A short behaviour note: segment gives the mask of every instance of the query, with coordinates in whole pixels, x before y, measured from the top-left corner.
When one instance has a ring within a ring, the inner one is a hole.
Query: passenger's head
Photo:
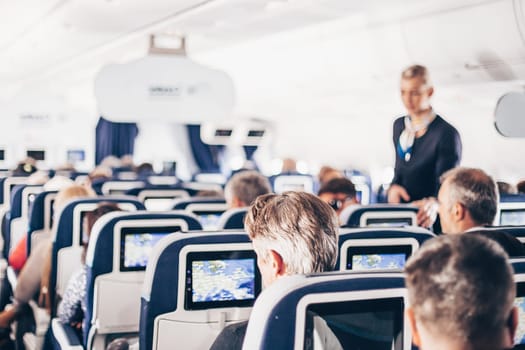
[[[430,80],[428,71],[426,67],[419,65],[412,65],[403,70],[401,77],[401,95],[403,103],[409,115],[413,116],[422,113],[430,108],[430,99],[433,94],[433,88]]]
[[[258,196],[272,192],[270,183],[266,177],[255,171],[242,171],[232,176],[225,188],[225,197],[229,207],[234,208],[245,207],[251,205]]]
[[[357,203],[356,196],[356,190],[354,184],[349,180],[345,178],[337,178],[331,180],[323,185],[320,189],[318,193],[319,198],[330,205],[334,209],[338,215],[348,206]]]
[[[512,269],[509,264],[507,255],[497,243],[486,238],[475,235],[443,235],[428,241],[409,259],[405,268],[405,279],[408,292],[409,306],[407,314],[412,331],[413,341],[421,350],[440,349],[498,349],[511,348],[517,323],[517,311],[513,306],[515,295],[515,286]]]
[[[471,235],[476,235],[486,237],[498,243],[505,252],[510,258],[525,257],[525,246],[521,243],[519,239],[508,233],[503,231],[485,230],[477,230],[475,231],[469,231],[468,234]]]
[[[509,183],[502,181],[497,181],[497,185],[498,191],[500,195],[515,194],[517,194],[517,188],[513,185]]]
[[[525,193],[525,180],[521,180],[523,181],[518,182],[518,184],[516,185],[518,193],[523,193],[521,194]]]
[[[77,198],[88,197],[95,197],[96,193],[89,187],[81,185],[71,185],[60,190],[55,198],[54,207],[54,212],[56,216],[60,210],[70,201]]]
[[[326,183],[333,179],[340,178],[344,178],[344,174],[341,171],[330,166],[323,166],[319,171],[318,176],[319,182],[322,186]]]
[[[281,172],[284,173],[292,173],[297,172],[297,165],[295,160],[291,158],[284,158],[282,162],[282,167]]]
[[[115,211],[119,211],[121,210],[116,203],[110,202],[102,202],[97,205],[97,208],[91,211],[86,213],[84,217],[83,224],[83,233],[82,242],[84,249],[84,253],[81,260],[85,260],[85,252],[87,249],[92,229],[96,221],[105,214]]]
[[[461,167],[450,170],[441,176],[441,186],[438,194],[439,208],[439,214],[442,228],[444,233],[461,233],[473,227],[492,224],[497,212],[498,200],[498,193],[494,180],[483,171],[479,169]]]
[[[338,244],[338,221],[335,213],[330,206],[315,196],[305,192],[286,192],[282,194],[269,194],[258,197],[247,213],[245,220],[245,227],[252,240],[265,286],[269,285],[279,277],[284,275],[305,274],[332,270],[336,264]]]

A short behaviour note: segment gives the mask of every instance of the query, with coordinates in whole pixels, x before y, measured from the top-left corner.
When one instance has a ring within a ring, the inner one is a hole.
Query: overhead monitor
[[[38,161],[44,161],[45,159],[45,150],[27,150],[26,153],[27,157],[30,157]]]
[[[69,149],[71,150],[67,150],[67,160],[68,162],[73,164],[84,161],[85,159],[85,150],[81,149]]]
[[[198,310],[218,308],[245,307],[252,306],[261,289],[261,279],[256,262],[256,256],[254,250],[234,250],[230,251],[196,251],[187,253],[185,261],[186,276],[185,281],[185,310]]]
[[[514,349],[522,350],[525,349],[525,282],[521,281],[516,283],[517,291],[515,301],[514,303],[518,310],[518,327],[516,331],[515,337],[514,339],[515,345]]]
[[[386,297],[390,293],[385,289],[385,297],[377,299],[336,301],[337,302],[319,302],[310,304],[306,309],[306,313],[304,329],[304,349],[315,349],[317,344],[329,344],[337,341],[343,349],[352,350],[367,349],[402,350],[404,345],[404,300],[402,296],[396,296]]]
[[[163,227],[130,227],[122,228],[121,235],[120,264],[120,271],[141,271],[145,270],[152,250],[156,243],[165,236],[174,232],[181,231],[181,226],[167,226]]]
[[[4,149],[0,149],[0,161],[4,161],[5,159],[5,151]]]
[[[176,173],[177,162],[175,161],[164,161],[163,163],[163,167],[162,174],[165,175],[175,175]]]
[[[500,220],[499,224],[502,226],[512,225],[513,226],[525,225],[525,208],[521,208],[523,209],[502,209],[500,213]]]

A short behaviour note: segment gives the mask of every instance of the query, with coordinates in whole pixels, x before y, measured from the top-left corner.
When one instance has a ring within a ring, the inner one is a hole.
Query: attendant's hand
[[[402,202],[402,201],[407,202],[411,199],[408,193],[405,188],[401,186],[396,184],[392,184],[388,190],[388,203],[393,204],[398,204]]]
[[[425,228],[429,228],[433,226],[433,225],[436,220],[438,212],[438,202],[436,198],[432,197],[428,197],[417,201],[412,202],[411,204],[419,208],[417,215],[417,225]]]

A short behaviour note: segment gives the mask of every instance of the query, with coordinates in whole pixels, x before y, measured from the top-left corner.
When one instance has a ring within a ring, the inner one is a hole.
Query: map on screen
[[[255,285],[255,261],[251,258],[246,259],[232,259],[210,260],[202,260],[192,261],[191,265],[192,273],[192,302],[203,302],[233,300],[245,300],[254,299],[256,294]]]
[[[502,210],[500,216],[500,225],[504,226],[509,225],[525,225],[525,210],[521,209],[523,210]]]
[[[406,257],[404,253],[399,254],[377,254],[355,255],[352,256],[352,270],[360,270],[383,269],[401,269],[405,266]]]
[[[129,234],[125,235],[124,244],[124,268],[140,267],[144,267],[147,265],[151,251],[156,243],[168,233],[138,233],[136,234]]]
[[[516,297],[514,303],[518,310],[518,326],[515,334],[514,343],[517,344],[525,344],[525,297]]]

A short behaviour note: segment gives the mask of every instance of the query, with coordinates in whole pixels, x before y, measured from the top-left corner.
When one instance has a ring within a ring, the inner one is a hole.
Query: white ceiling
[[[187,35],[190,54],[225,47],[241,42],[253,40],[279,32],[353,16],[361,16],[356,25],[369,25],[375,22],[394,20],[423,14],[487,1],[479,0],[368,0],[364,1],[342,0],[146,0],[0,0],[0,91],[7,91],[30,84],[37,79],[59,79],[91,77],[93,72],[109,61],[119,61],[142,55],[146,52],[148,34],[155,33],[175,32]],[[59,76],[67,66],[67,77]]]

